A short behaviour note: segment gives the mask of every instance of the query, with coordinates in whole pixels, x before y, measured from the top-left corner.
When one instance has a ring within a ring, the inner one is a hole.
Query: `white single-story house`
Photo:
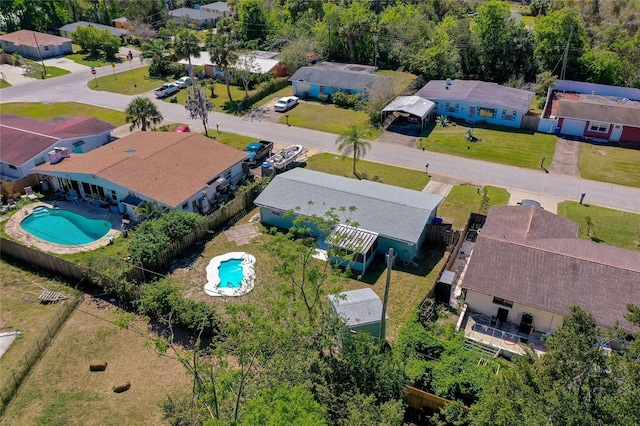
[[[640,253],[579,238],[576,223],[535,206],[494,206],[490,211],[472,250],[464,276],[458,284],[462,289],[462,294],[469,313],[480,313],[493,320],[489,328],[494,343],[501,343],[502,330],[509,330],[509,324],[516,324],[511,329],[514,335],[526,338],[535,332],[542,334],[552,333],[561,326],[572,305],[577,305],[592,314],[600,327],[612,329],[618,324],[629,332],[638,328],[624,319],[628,302],[640,306]],[[486,332],[488,324],[482,326]]]
[[[83,199],[99,199],[119,206],[120,211],[126,210],[133,218],[135,206],[144,201],[156,203],[162,207],[205,214],[214,210],[218,199],[246,176],[241,163],[249,156],[243,152],[196,133],[150,132],[137,132],[83,155],[72,155],[56,164],[43,164],[34,170],[50,183],[55,190],[68,191],[72,189]]]
[[[389,81],[389,84],[393,84],[391,77],[375,75],[376,67],[365,65],[328,62],[320,62],[314,65],[302,67],[295,72],[289,79],[292,84],[293,94],[304,99],[305,97],[319,98],[322,93],[330,96],[337,92],[344,92],[350,94],[358,94],[363,97],[367,97],[367,91],[371,88],[379,81]]]
[[[439,115],[464,120],[471,123],[484,122],[491,124],[517,128],[521,126],[522,117],[527,114],[534,96],[533,92],[503,86],[493,83],[475,80],[431,80],[414,95],[433,101],[436,105],[435,111]]]
[[[77,22],[71,23],[59,28],[58,31],[60,32],[61,36],[71,38],[73,34],[78,27],[86,27],[88,26],[93,27],[100,31],[106,29],[110,31],[112,35],[116,36],[121,37],[128,35],[129,31],[123,28],[114,27],[85,21],[79,21]]]
[[[617,142],[629,144],[640,147],[640,89],[604,85],[582,82],[559,80],[554,88],[550,91],[544,113],[544,117],[557,121],[555,132],[560,135],[604,142]]]
[[[17,53],[24,57],[38,60],[73,53],[72,44],[72,40],[68,38],[29,30],[20,30],[11,33],[0,35],[0,47],[7,53]]]
[[[63,148],[66,152],[80,154],[89,152],[112,141],[111,132],[115,127],[96,118],[88,117],[61,117],[48,121],[41,121],[13,115],[3,114],[0,117],[0,175],[4,178],[12,180],[29,175],[34,167],[51,161],[52,157],[57,157]]]
[[[286,75],[286,70],[284,65],[278,57],[278,52],[255,51],[249,52],[236,52],[238,59],[234,65],[230,67],[232,77],[234,67],[248,67],[254,74],[271,74],[274,78]],[[192,56],[191,63],[193,67],[203,67],[203,71],[205,75],[213,78],[224,78],[224,74],[222,70],[217,68],[213,63],[208,52],[200,52],[200,57],[196,58]],[[188,72],[189,62],[186,58],[179,61],[184,70]]]
[[[188,17],[195,26],[200,27],[205,27],[208,25],[214,26],[221,15],[203,9],[199,9],[187,8],[186,7],[175,9],[168,12],[169,16],[173,18],[181,18]]]
[[[357,332],[367,332],[379,339],[383,305],[377,294],[370,287],[356,290],[347,291],[337,294],[328,295],[328,302],[333,314],[341,318],[350,330]],[[385,324],[388,323],[389,316],[385,313]]]
[[[356,224],[359,230],[368,231],[362,241],[367,241],[367,247],[357,251],[352,268],[363,271],[375,254],[385,255],[389,248],[393,248],[398,260],[405,262],[412,262],[425,240],[427,228],[434,220],[439,206],[443,200],[443,196],[425,193],[371,181],[354,179],[313,171],[303,168],[295,168],[275,177],[257,198],[254,203],[260,208],[261,222],[266,226],[288,229],[293,225],[294,216],[315,216],[323,217],[331,209],[347,209],[345,221]],[[369,237],[373,234],[377,236],[372,242]],[[329,237],[318,232],[317,237]],[[337,247],[341,241],[333,241]],[[350,207],[355,207],[355,211],[349,211]],[[284,215],[292,211],[294,215]]]

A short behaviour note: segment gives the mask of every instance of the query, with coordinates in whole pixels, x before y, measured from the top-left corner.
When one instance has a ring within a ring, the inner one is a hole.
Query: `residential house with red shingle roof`
[[[73,53],[72,44],[72,40],[68,38],[29,30],[21,30],[6,34],[0,36],[0,46],[6,53],[17,53],[24,57],[30,58],[38,60]]]
[[[96,199],[107,200],[114,204],[120,203],[120,211],[126,210],[133,218],[135,207],[144,201],[157,203],[163,207],[199,213],[208,213],[214,209],[220,196],[246,177],[242,162],[249,156],[243,152],[196,133],[146,132],[137,132],[83,155],[72,155],[56,164],[44,164],[34,169],[57,190],[68,191],[72,189],[83,199]]]
[[[506,323],[516,324],[514,335],[526,338],[535,331],[550,333],[561,326],[572,305],[577,305],[592,314],[600,327],[613,328],[618,324],[626,330],[635,330],[634,326],[624,319],[627,304],[640,305],[640,252],[633,251],[578,238],[578,224],[535,206],[495,206],[490,211],[472,250],[464,276],[459,283],[468,312],[480,313],[494,320],[489,325],[498,330],[503,330]],[[505,337],[500,332],[498,341]]]
[[[12,115],[0,114],[0,175],[4,178],[11,180],[20,178],[29,175],[34,167],[52,160],[50,152],[55,151],[54,157],[64,150],[76,153],[86,153],[111,141],[111,132],[115,127],[110,124],[93,117],[61,117],[48,121],[43,121]]]

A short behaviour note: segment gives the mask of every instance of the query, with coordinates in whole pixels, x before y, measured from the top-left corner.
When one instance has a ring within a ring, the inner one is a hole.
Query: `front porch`
[[[546,353],[547,349],[545,340],[546,334],[532,329],[530,333],[523,333],[519,331],[519,325],[514,323],[494,321],[490,316],[479,313],[468,312],[464,308],[461,315],[461,327],[464,331],[465,338],[500,349],[500,351],[522,355],[525,355],[525,348],[530,347],[538,356]]]

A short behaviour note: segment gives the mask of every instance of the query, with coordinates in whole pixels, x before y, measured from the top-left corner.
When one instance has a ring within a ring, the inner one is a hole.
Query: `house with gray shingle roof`
[[[214,13],[202,9],[184,8],[178,8],[168,12],[169,16],[173,18],[183,18],[188,17],[193,23],[195,25],[199,27],[204,27],[210,24],[214,26],[221,15]]]
[[[58,31],[60,32],[61,36],[71,38],[78,27],[86,27],[88,26],[93,27],[100,31],[106,29],[110,31],[112,35],[121,37],[129,34],[129,31],[125,29],[84,21],[80,21],[71,23],[59,28]]]
[[[388,83],[393,85],[391,77],[381,76],[374,74],[376,68],[371,66],[354,64],[349,64],[329,62],[321,62],[312,66],[308,66],[302,67],[288,79],[292,84],[293,94],[304,99],[308,97],[315,98],[319,98],[322,93],[330,96],[337,92],[344,92],[350,94],[359,94],[366,98],[367,92],[377,82],[381,80],[388,80],[392,82]]]
[[[294,216],[315,216],[323,217],[331,209],[337,209],[355,207],[355,210],[345,212],[346,220],[358,228],[377,234],[377,239],[373,245],[373,253],[384,255],[389,248],[393,248],[399,260],[407,262],[413,261],[419,249],[424,243],[428,226],[436,216],[437,210],[444,198],[440,195],[430,194],[366,180],[359,180],[323,173],[302,168],[296,168],[276,176],[254,202],[260,209],[261,221],[264,225],[288,230],[293,224]],[[286,212],[295,212],[287,216]],[[321,238],[327,235],[316,235]]]
[[[374,337],[379,338],[382,313],[383,306],[381,300],[373,290],[369,288],[365,288],[356,290],[348,291],[337,294],[333,294],[328,296],[329,305],[334,315],[340,317],[350,330],[357,332],[368,332]],[[385,321],[388,322],[388,316],[385,312]]]
[[[534,92],[499,85],[495,83],[473,80],[431,80],[418,91],[415,95],[434,102],[438,106],[435,110],[438,115],[455,118],[473,123],[478,122],[485,122],[491,124],[520,128],[522,118],[528,111],[534,96]]]
[[[485,224],[479,233],[465,272],[460,284],[469,311],[500,319],[505,323],[522,324],[523,319],[532,319],[532,331],[551,333],[562,325],[564,317],[569,315],[571,305],[577,305],[594,316],[597,323],[600,327],[614,328],[618,322],[621,327],[630,331],[638,329],[624,319],[627,302],[640,306],[640,253],[578,238],[578,224],[535,206],[494,206],[489,213]],[[498,323],[497,328],[505,326]]]

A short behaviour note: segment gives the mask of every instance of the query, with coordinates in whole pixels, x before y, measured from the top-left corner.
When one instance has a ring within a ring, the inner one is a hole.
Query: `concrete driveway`
[[[45,59],[44,62],[45,66],[52,66],[66,70],[72,72],[80,71],[89,70],[89,67],[84,65],[79,64],[69,59],[62,57],[53,58]]]

